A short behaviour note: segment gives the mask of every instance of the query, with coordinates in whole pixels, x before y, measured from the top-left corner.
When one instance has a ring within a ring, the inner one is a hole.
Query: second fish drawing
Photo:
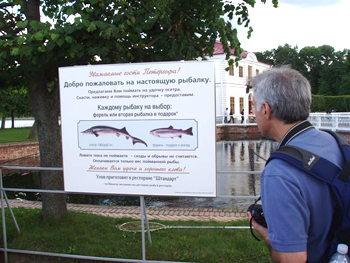
[[[160,128],[149,131],[151,132],[149,133],[157,137],[166,138],[173,138],[177,137],[182,138],[183,135],[188,135],[193,136],[192,127],[189,128],[185,130],[179,129],[174,129],[173,126],[169,126],[168,128]]]

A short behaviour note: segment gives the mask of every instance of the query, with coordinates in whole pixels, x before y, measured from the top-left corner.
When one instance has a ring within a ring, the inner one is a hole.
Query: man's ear
[[[270,119],[272,116],[272,112],[271,107],[265,100],[262,104],[263,113],[266,119]]]

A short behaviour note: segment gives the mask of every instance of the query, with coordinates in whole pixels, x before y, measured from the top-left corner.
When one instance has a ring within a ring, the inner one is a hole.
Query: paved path
[[[238,212],[228,209],[202,208],[157,208],[147,207],[147,217],[150,221],[154,219],[161,220],[184,220],[207,221],[211,220],[220,221],[230,221],[240,219],[246,219],[246,212]],[[136,206],[106,206],[92,205],[72,204],[68,204],[68,210],[73,211],[86,212],[94,214],[102,215],[102,216],[118,218],[125,217],[140,219],[140,207]],[[41,202],[21,200],[9,200],[11,207],[37,208],[41,209]]]

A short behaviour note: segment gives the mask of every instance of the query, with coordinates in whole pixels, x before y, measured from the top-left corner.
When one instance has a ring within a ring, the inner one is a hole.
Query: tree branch
[[[13,7],[16,5],[13,3],[0,3],[0,9],[9,7]]]

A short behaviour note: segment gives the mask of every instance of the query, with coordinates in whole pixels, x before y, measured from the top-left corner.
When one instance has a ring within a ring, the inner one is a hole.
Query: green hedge
[[[350,110],[350,97],[349,95],[337,96],[330,96],[316,95],[312,95],[312,99],[311,112],[326,112],[327,110],[331,110],[336,109],[337,112],[349,112]]]

